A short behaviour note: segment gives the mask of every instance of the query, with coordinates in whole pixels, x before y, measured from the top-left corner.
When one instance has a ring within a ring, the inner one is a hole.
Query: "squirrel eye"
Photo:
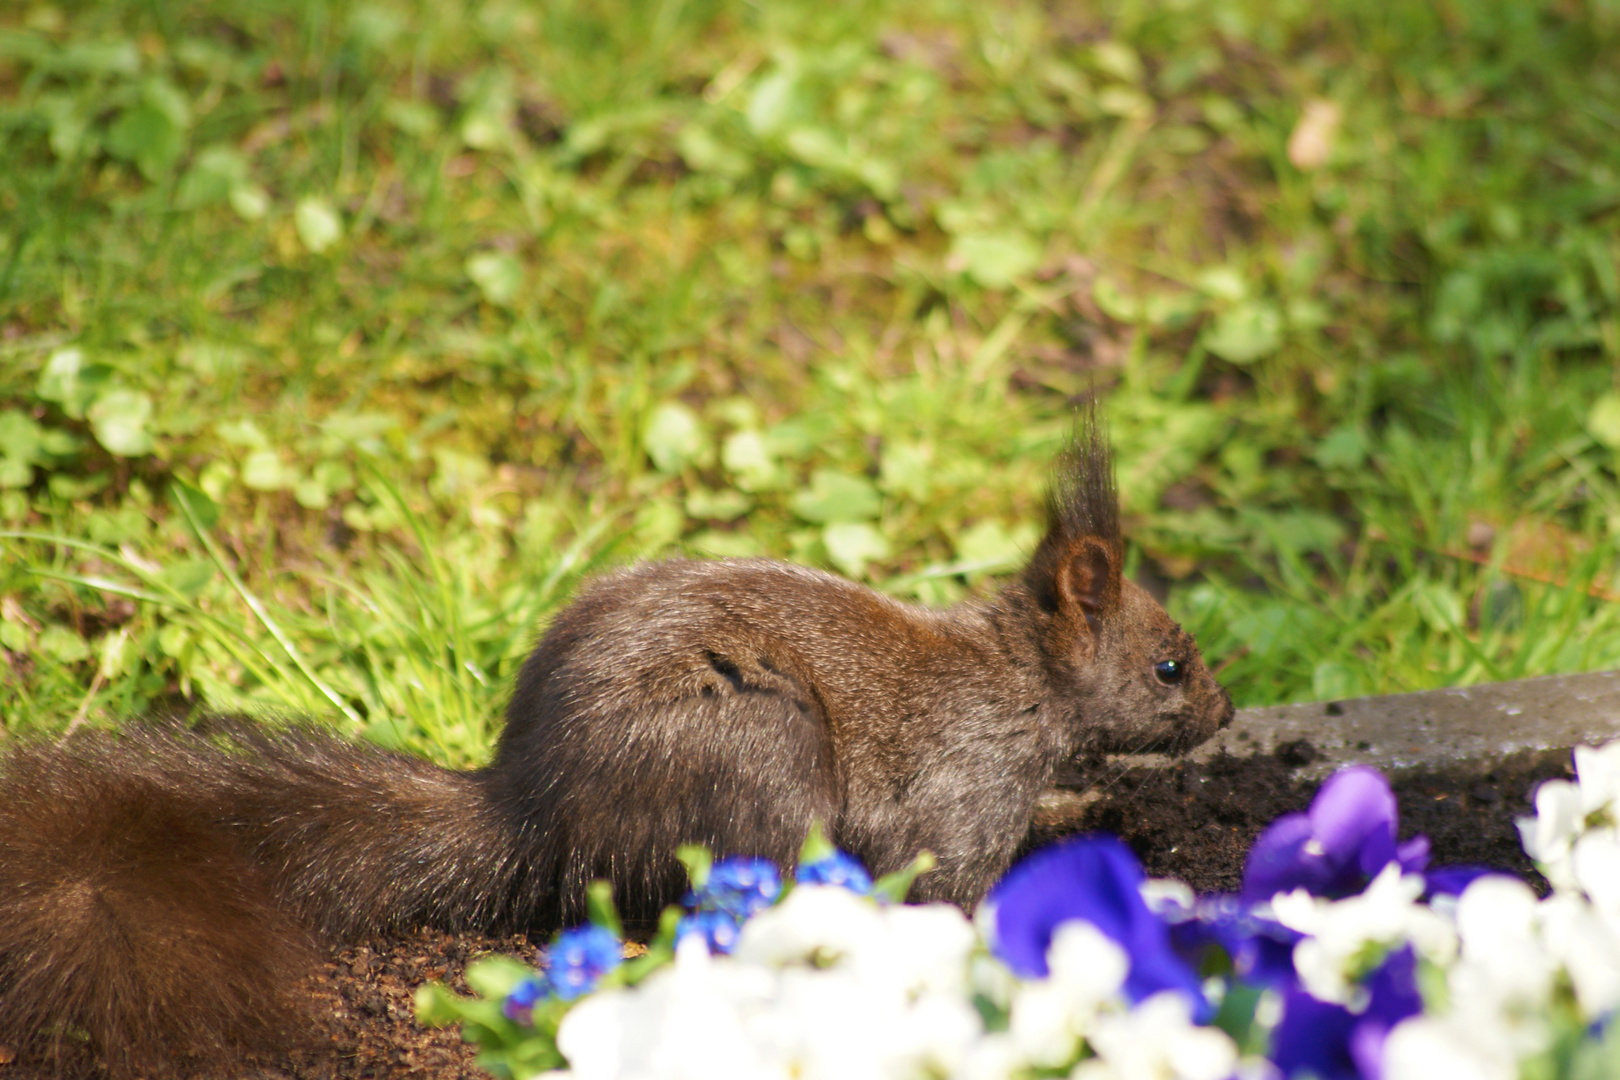
[[[1154,668],[1155,675],[1160,682],[1166,685],[1174,685],[1180,682],[1184,674],[1184,667],[1180,662],[1173,660],[1165,660],[1157,663]]]

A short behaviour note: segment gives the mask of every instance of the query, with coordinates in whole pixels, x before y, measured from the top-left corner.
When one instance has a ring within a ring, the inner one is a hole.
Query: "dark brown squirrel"
[[[653,562],[592,580],[550,626],[521,670],[492,763],[463,773],[307,729],[271,733],[239,720],[214,721],[198,732],[151,727],[15,746],[0,759],[0,1045],[57,1058],[74,1045],[89,1048],[94,1068],[128,1074],[177,1057],[206,1061],[285,1038],[293,1008],[289,991],[326,943],[427,926],[451,930],[548,929],[581,917],[585,884],[606,877],[627,914],[646,916],[679,896],[685,878],[672,853],[683,842],[791,863],[813,820],[877,874],[899,869],[925,848],[939,860],[912,895],[972,906],[1011,862],[1059,765],[1085,752],[1185,751],[1229,722],[1233,708],[1189,637],[1146,592],[1126,579],[1111,455],[1097,419],[1086,413],[1054,472],[1046,532],[1025,571],[994,597],[929,611],[819,571],[760,559]]]

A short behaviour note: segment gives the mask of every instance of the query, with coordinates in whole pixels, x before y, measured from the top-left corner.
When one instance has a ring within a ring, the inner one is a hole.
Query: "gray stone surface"
[[[1323,775],[1352,762],[1365,762],[1384,769],[1445,768],[1477,762],[1486,767],[1490,761],[1516,751],[1562,749],[1583,743],[1596,744],[1620,737],[1620,671],[1606,671],[1369,698],[1239,710],[1231,727],[1192,754],[1202,760],[1224,749],[1236,755],[1274,752],[1278,746],[1303,739],[1309,742],[1315,755],[1301,770],[1302,775]]]

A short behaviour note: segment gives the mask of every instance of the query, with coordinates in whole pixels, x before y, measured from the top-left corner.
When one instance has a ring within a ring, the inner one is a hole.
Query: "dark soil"
[[[1286,744],[1273,756],[1233,757],[1224,754],[1204,763],[1184,762],[1169,768],[1134,768],[1094,778],[1103,793],[1086,811],[1084,829],[1118,834],[1134,848],[1149,875],[1182,879],[1199,892],[1235,891],[1241,883],[1244,856],[1261,830],[1278,816],[1306,808],[1318,784],[1294,779],[1294,766],[1308,764],[1315,756],[1308,744]],[[1450,771],[1411,771],[1391,777],[1399,805],[1402,840],[1421,833],[1431,838],[1431,866],[1470,864],[1511,871],[1543,890],[1546,886],[1523,853],[1514,819],[1532,812],[1529,798],[1539,781],[1572,775],[1568,750],[1516,754],[1496,761],[1488,772],[1466,767]]]
[[[536,948],[524,937],[499,938],[426,932],[406,938],[378,941],[337,951],[307,982],[310,1028],[288,1039],[303,1044],[274,1060],[249,1060],[224,1072],[188,1068],[177,1062],[172,1070],[147,1075],[147,1080],[364,1080],[417,1077],[438,1080],[490,1080],[474,1063],[475,1049],[463,1041],[457,1028],[430,1030],[415,1023],[413,997],[417,987],[428,981],[443,981],[463,993],[471,993],[463,978],[467,961],[499,951],[533,963]],[[11,1051],[0,1046],[0,1080],[46,1080],[60,1074],[81,1075],[85,1063],[65,1060],[61,1071],[49,1064],[11,1062]]]
[[[466,993],[463,974],[467,960],[498,951],[532,962],[535,946],[522,936],[502,939],[430,932],[407,938],[374,942],[338,952],[308,984],[315,1027],[309,1034],[313,1047],[232,1071],[231,1076],[259,1080],[357,1080],[388,1077],[430,1077],[436,1080],[483,1080],[470,1049],[454,1029],[428,1030],[413,1022],[413,993],[424,981],[441,980]],[[1241,881],[1244,855],[1262,828],[1277,817],[1307,806],[1317,784],[1295,780],[1293,767],[1310,763],[1314,755],[1309,745],[1290,745],[1271,757],[1218,757],[1206,763],[1183,762],[1168,768],[1104,768],[1084,779],[1101,795],[1087,808],[1084,828],[1118,833],[1132,845],[1150,875],[1180,878],[1200,892],[1236,890]],[[1514,819],[1531,811],[1528,795],[1540,780],[1570,775],[1568,751],[1516,755],[1499,761],[1488,773],[1463,768],[1452,772],[1412,772],[1394,777],[1404,838],[1421,832],[1433,842],[1431,865],[1476,864],[1512,871],[1543,887],[1521,850]],[[40,1080],[52,1072],[7,1060],[6,1048],[0,1048],[0,1080]]]

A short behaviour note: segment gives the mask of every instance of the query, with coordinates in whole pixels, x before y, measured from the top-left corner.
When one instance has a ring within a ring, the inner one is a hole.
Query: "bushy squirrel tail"
[[[0,756],[0,1045],[63,1071],[136,1075],[159,1063],[195,1058],[200,1066],[301,1041],[308,1030],[297,990],[316,962],[318,942],[432,925],[457,930],[517,921],[518,833],[485,797],[480,773],[449,772],[420,760],[310,731],[269,733],[226,720],[204,735],[170,728],[86,734],[54,744],[16,743]]]

